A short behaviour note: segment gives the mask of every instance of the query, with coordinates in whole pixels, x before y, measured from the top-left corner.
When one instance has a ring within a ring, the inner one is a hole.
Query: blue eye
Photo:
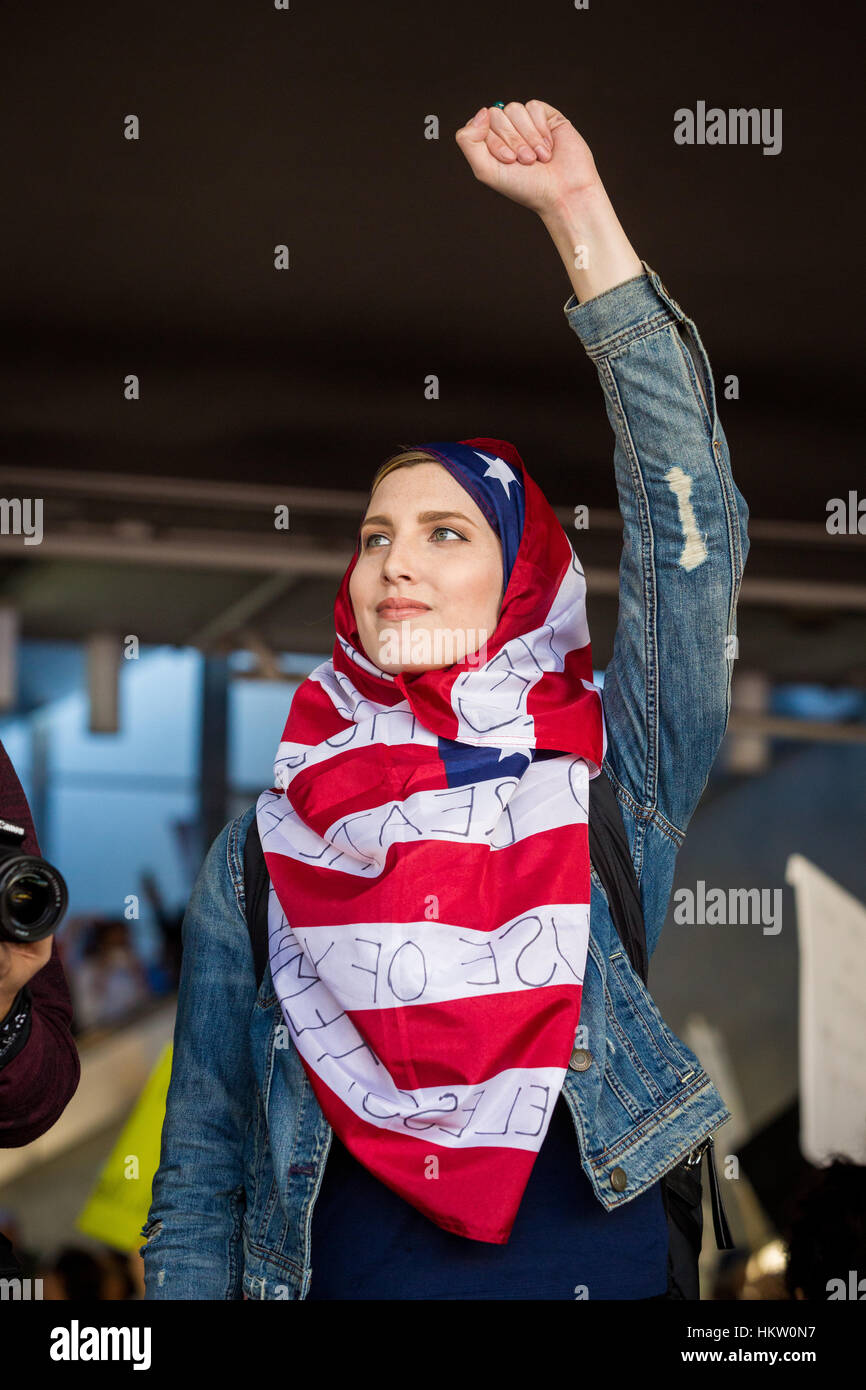
[[[454,529],[446,525],[436,527],[430,536],[434,536],[439,532],[448,532],[462,540],[467,539]],[[363,545],[364,550],[371,548],[371,542],[378,537],[383,537],[383,533],[370,533],[364,538]]]

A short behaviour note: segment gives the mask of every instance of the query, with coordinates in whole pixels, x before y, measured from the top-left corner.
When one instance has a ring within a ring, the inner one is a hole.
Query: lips
[[[408,616],[420,612],[429,611],[428,606],[411,601],[388,599],[377,606],[377,613],[387,617],[395,617]]]

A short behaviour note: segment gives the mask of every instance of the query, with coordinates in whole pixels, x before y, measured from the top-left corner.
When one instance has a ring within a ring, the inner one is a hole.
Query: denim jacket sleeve
[[[624,528],[619,580],[619,612],[612,659],[605,673],[603,699],[608,735],[606,769],[612,776],[628,824],[633,824],[633,857],[640,882],[646,846],[661,834],[678,849],[707,780],[728,723],[732,664],[736,654],[736,605],[749,543],[747,535],[748,509],[731,475],[727,441],[717,414],[715,386],[709,360],[695,325],[666,290],[656,272],[643,260],[645,272],[580,305],[572,294],[563,306],[568,322],[596,366],[615,439],[614,470]],[[652,902],[645,901],[648,951],[655,949],[667,906],[675,850],[663,883],[655,875]]]
[[[256,991],[249,936],[232,877],[229,856],[238,851],[230,822],[214,841],[198,875],[182,924],[183,949],[175,1026],[172,1067],[162,1134],[160,1163],[153,1183],[152,1202],[143,1234],[149,1237],[143,1252],[147,1299],[242,1300],[243,1255],[241,1230],[244,1198],[244,1140],[255,1105],[256,1084],[246,1033]]]

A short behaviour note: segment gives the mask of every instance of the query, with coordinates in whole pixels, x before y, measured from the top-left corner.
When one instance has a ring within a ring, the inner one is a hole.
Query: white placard
[[[800,965],[799,1037],[801,1150],[808,1161],[820,1167],[838,1152],[861,1164],[866,1163],[866,906],[803,856],[793,853],[786,863],[786,879],[795,888]]]

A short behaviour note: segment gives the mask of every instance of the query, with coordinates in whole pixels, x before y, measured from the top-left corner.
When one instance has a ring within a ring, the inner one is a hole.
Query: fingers
[[[561,121],[562,117],[555,109],[544,102],[539,100],[530,100],[526,105],[526,110],[532,118],[537,129],[548,141],[552,150],[554,146],[553,132],[548,117],[556,117]]]
[[[555,147],[554,132],[559,125],[568,124],[567,119],[553,107],[539,99],[525,103],[511,102],[504,107],[482,107],[473,119],[456,132],[456,140],[477,178],[490,183],[496,165],[519,163],[528,166],[536,162],[547,163],[553,156]]]
[[[492,155],[502,163],[515,163],[517,157],[506,139],[497,134],[492,122],[494,116],[501,117],[501,109],[485,107],[469,122],[458,130],[455,138],[476,174],[489,170]],[[507,129],[515,143],[520,143],[526,148],[524,140],[518,138],[509,122],[505,122]]]
[[[52,954],[52,936],[49,935],[34,943],[34,958],[38,960],[40,969],[47,964]]]
[[[546,162],[552,157],[553,141],[547,123],[544,104],[535,100],[526,105],[516,102],[509,102],[504,108],[494,107],[490,110],[491,135],[487,142],[493,154],[509,162],[518,160],[522,163]]]
[[[0,985],[16,981],[18,987],[49,962],[52,951],[52,935],[33,942],[0,941]]]

